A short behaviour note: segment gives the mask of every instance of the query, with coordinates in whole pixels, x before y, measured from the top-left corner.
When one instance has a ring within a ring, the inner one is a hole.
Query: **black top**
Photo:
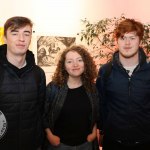
[[[54,129],[54,134],[59,136],[62,143],[69,145],[79,145],[87,141],[87,136],[90,132],[90,120],[91,108],[90,101],[87,95],[83,86],[77,88],[68,90],[67,97],[65,101],[62,109],[60,115],[57,120]]]

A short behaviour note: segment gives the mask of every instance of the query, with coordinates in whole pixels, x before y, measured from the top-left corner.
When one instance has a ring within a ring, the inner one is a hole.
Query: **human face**
[[[4,37],[5,41],[5,42],[7,45],[7,53],[8,53],[15,56],[20,55],[21,55],[21,56],[26,54],[27,51],[31,41],[32,31],[32,27],[28,25],[27,26],[20,28],[14,30],[10,28],[8,28],[6,35],[6,37]]]
[[[69,78],[78,78],[78,77],[80,78],[82,73],[84,72],[84,63],[82,58],[81,55],[80,56],[77,52],[73,51],[69,51],[66,55],[65,66],[65,68],[69,75]]]
[[[140,41],[139,36],[137,36],[135,32],[128,32],[130,33],[125,33],[123,37],[119,37],[118,40],[118,45],[120,57],[126,58],[130,58],[137,57],[138,53],[139,45],[140,45]]]

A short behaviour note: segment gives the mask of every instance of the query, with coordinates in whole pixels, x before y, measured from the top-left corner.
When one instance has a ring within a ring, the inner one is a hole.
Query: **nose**
[[[127,38],[126,37],[125,44],[130,44],[130,40],[131,39]]]
[[[73,65],[76,66],[78,65],[78,61],[74,61]]]
[[[19,39],[20,41],[24,41],[24,35],[23,34],[19,34]]]

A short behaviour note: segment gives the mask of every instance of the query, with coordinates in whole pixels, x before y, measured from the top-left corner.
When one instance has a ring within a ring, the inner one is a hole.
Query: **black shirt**
[[[77,88],[68,90],[67,96],[62,109],[59,117],[57,121],[56,122],[54,130],[54,134],[60,137],[60,141],[65,144],[68,145],[79,145],[87,141],[87,137],[91,130],[90,129],[90,122],[91,108],[90,101],[83,86]]]

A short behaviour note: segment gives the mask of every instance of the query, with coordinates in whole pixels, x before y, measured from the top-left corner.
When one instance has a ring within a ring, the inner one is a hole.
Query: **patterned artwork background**
[[[56,66],[57,64],[57,62],[62,51],[66,48],[70,46],[75,43],[75,37],[65,37],[49,36],[37,36],[37,64],[42,67],[51,66]]]

